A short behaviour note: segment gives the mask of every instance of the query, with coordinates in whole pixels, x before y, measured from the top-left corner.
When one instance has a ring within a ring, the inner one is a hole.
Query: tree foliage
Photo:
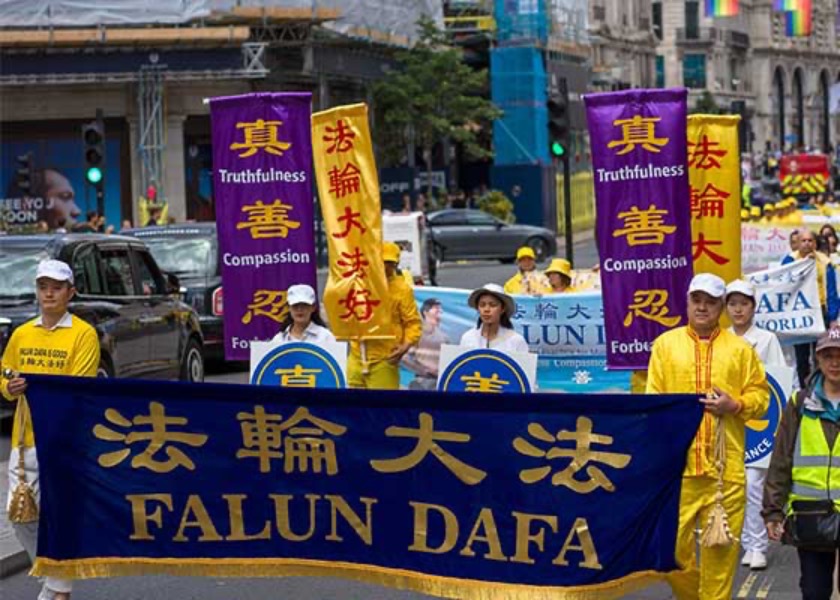
[[[486,97],[488,74],[486,70],[475,70],[463,62],[461,50],[449,46],[445,33],[438,29],[432,19],[424,18],[417,23],[420,31],[418,42],[410,49],[399,52],[396,57],[398,67],[374,85],[374,95],[377,119],[375,128],[378,147],[385,162],[393,162],[404,154],[413,136],[414,143],[422,149],[427,168],[431,172],[431,156],[435,145],[446,138],[461,144],[468,159],[492,158],[492,151],[481,143],[480,132],[502,114]]]
[[[695,104],[694,109],[689,111],[692,114],[721,114],[722,110],[717,104],[711,93],[706,89]]]

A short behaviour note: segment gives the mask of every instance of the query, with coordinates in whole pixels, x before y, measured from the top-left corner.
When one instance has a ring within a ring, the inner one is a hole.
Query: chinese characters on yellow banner
[[[366,104],[357,104],[315,113],[312,118],[312,131],[315,172],[328,244],[330,272],[324,295],[324,307],[329,316],[332,331],[339,339],[357,339],[385,334],[390,316],[385,275],[381,254],[382,233],[378,178],[371,145]]]
[[[708,272],[716,274],[728,282],[741,277],[740,184],[740,160],[738,130],[739,115],[701,115],[688,116],[688,156],[693,260],[695,272]]]

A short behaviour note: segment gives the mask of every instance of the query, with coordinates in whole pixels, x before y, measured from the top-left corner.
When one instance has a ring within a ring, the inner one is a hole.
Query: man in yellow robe
[[[727,546],[701,547],[698,568],[696,556],[696,531],[705,527],[715,501],[718,474],[714,460],[716,422],[721,419],[726,448],[723,475],[723,502],[732,534],[738,538],[743,525],[745,508],[745,422],[764,415],[769,401],[769,392],[763,367],[754,349],[731,331],[720,327],[719,320],[724,307],[725,282],[714,274],[696,274],[689,287],[688,306],[688,325],[663,333],[654,343],[648,370],[647,393],[701,393],[706,412],[689,451],[682,483],[676,557],[684,571],[669,576],[669,582],[678,600],[730,600],[739,556],[739,546],[736,541]]]
[[[391,313],[391,328],[389,333],[393,335],[393,339],[369,340],[362,343],[356,341],[352,341],[347,365],[349,386],[353,388],[372,389],[400,389],[399,363],[405,353],[419,342],[422,335],[422,323],[415,301],[412,288],[398,271],[401,248],[393,242],[384,242],[382,252],[388,286],[388,294]]]
[[[518,272],[509,279],[507,281],[504,286],[504,291],[508,294],[520,294],[533,295],[537,296],[551,292],[551,286],[545,274],[536,268],[536,255],[532,248],[524,246],[517,249],[516,260],[518,268]]]

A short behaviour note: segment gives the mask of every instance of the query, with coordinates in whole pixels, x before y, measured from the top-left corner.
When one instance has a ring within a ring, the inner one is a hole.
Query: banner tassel
[[[723,506],[723,478],[725,455],[725,435],[723,431],[723,422],[721,416],[715,416],[715,425],[714,455],[717,477],[715,503],[710,512],[706,526],[702,532],[700,542],[703,547],[727,547],[737,540],[732,534],[728,520],[728,516]]]

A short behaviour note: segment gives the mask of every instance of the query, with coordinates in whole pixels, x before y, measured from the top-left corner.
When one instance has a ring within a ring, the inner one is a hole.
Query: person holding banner
[[[551,289],[547,292],[552,294],[578,291],[572,285],[572,269],[571,264],[567,259],[556,258],[552,260],[549,266],[545,271]]]
[[[29,486],[37,506],[40,499],[38,476],[39,469],[29,408],[23,395],[28,387],[24,373],[96,377],[100,357],[100,347],[97,333],[91,325],[68,312],[69,303],[75,293],[73,270],[63,261],[48,259],[40,262],[36,271],[36,294],[41,315],[15,329],[4,351],[2,359],[3,377],[0,383],[0,392],[9,401],[18,401],[12,435],[13,446],[9,460],[9,517],[19,541],[34,562],[37,552],[38,520],[15,519],[11,504],[15,502],[19,491]],[[72,580],[45,577],[39,600],[68,600],[72,589]],[[33,360],[35,356],[50,357],[50,360]]]
[[[800,232],[799,241],[799,249],[790,255],[784,257],[781,264],[788,264],[796,260],[810,259],[815,261],[817,269],[817,281],[819,296],[826,328],[830,327],[837,318],[840,307],[835,269],[829,257],[822,253],[817,251],[817,244],[816,233],[804,227]],[[811,357],[813,344],[809,343],[795,345],[797,369],[800,387],[805,388],[811,369]]]
[[[654,341],[648,370],[647,394],[684,393],[701,394],[706,411],[700,427],[689,449],[681,490],[676,559],[684,570],[667,577],[678,600],[730,600],[739,556],[738,544],[733,540],[741,533],[745,507],[745,423],[764,414],[770,401],[764,369],[754,349],[732,332],[719,328],[727,286],[719,276],[702,272],[691,280],[688,291],[688,325],[667,331]],[[698,568],[695,547],[698,521],[703,529]],[[711,534],[726,532],[722,537]]]
[[[787,366],[779,340],[775,334],[757,327],[754,323],[756,304],[755,290],[749,282],[742,280],[735,280],[726,286],[726,311],[732,323],[731,331],[743,339],[755,349],[763,365]],[[744,527],[741,539],[741,544],[745,552],[741,564],[755,570],[761,570],[767,568],[767,555],[768,543],[767,532],[760,513],[764,483],[768,469],[761,467],[746,466],[747,498]]]
[[[372,339],[361,342],[353,340],[348,360],[348,382],[351,388],[376,389],[400,389],[399,363],[408,350],[419,342],[422,335],[422,326],[420,316],[415,302],[412,289],[398,271],[400,256],[400,247],[392,242],[384,242],[382,246],[382,254],[388,286],[388,294],[391,310],[391,329],[392,339]]]
[[[289,312],[286,318],[282,321],[280,332],[273,338],[272,342],[288,343],[293,342],[303,342],[317,344],[324,342],[336,342],[335,336],[329,331],[319,313],[315,291],[311,286],[304,284],[296,284],[288,288],[286,298]]]
[[[796,544],[800,565],[800,587],[803,600],[828,600],[835,589],[835,570],[838,560],[836,532],[837,504],[835,480],[840,479],[840,462],[834,461],[837,456],[837,441],[840,434],[840,327],[834,326],[819,339],[816,346],[817,368],[808,387],[798,391],[786,405],[776,434],[764,491],[762,512],[770,539]],[[809,520],[814,528],[814,519],[824,519],[835,523],[830,540],[804,540],[801,533],[794,530],[800,519]],[[799,511],[811,516],[791,518]]]
[[[547,279],[543,273],[536,269],[536,256],[533,249],[528,246],[523,246],[518,249],[516,255],[516,260],[519,271],[506,282],[504,286],[504,293],[513,294],[540,295],[550,292],[551,288]]]
[[[502,287],[496,284],[488,283],[472,292],[468,299],[469,306],[476,309],[479,314],[476,327],[464,333],[460,341],[460,345],[467,348],[489,348],[504,352],[514,352],[527,353],[529,349],[527,343],[523,337],[513,329],[511,318],[515,312],[515,303],[512,297],[506,293]]]

